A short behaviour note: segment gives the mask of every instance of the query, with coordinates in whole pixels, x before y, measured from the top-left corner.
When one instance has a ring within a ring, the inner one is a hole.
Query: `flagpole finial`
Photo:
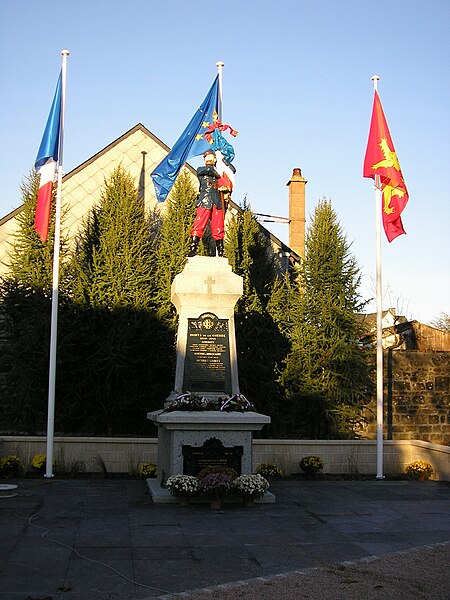
[[[372,79],[374,85],[374,89],[377,90],[377,85],[380,78],[378,75],[373,75],[371,79]]]
[[[64,58],[64,56],[69,56],[70,54],[70,53],[67,49],[63,49],[61,52],[61,54]]]
[[[216,63],[216,67],[219,69],[222,69],[224,67],[224,63],[223,61],[219,61]]]

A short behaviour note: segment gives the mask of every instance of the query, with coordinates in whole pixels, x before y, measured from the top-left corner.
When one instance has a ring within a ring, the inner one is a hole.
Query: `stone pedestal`
[[[177,337],[177,357],[174,392],[176,396],[188,390],[213,399],[222,395],[239,393],[238,371],[237,366],[234,319],[234,308],[243,291],[243,282],[241,277],[233,273],[226,258],[197,256],[189,259],[183,272],[176,276],[172,284],[172,301],[178,311],[179,321]]]
[[[240,469],[237,469],[239,474],[249,474],[253,473],[252,456],[252,443],[253,431],[261,430],[264,425],[270,423],[270,417],[254,412],[235,412],[225,413],[218,411],[179,411],[169,412],[153,411],[146,416],[153,421],[158,428],[158,476],[156,480],[148,480],[153,501],[164,503],[177,501],[162,487],[169,476],[185,473],[186,455],[185,449],[193,447],[200,450],[209,440],[217,440],[224,448],[224,457],[227,450],[237,450],[240,457]],[[266,496],[264,501],[274,502],[274,496],[270,494]]]
[[[200,447],[207,441],[213,438],[218,440],[227,448],[239,446],[243,449],[240,470],[240,474],[252,474],[252,431],[261,430],[264,425],[270,423],[270,417],[254,412],[235,412],[225,413],[218,411],[178,411],[163,413],[159,411],[153,411],[146,416],[153,421],[158,428],[158,478],[160,482],[165,480],[172,475],[184,473],[183,446],[191,446]]]

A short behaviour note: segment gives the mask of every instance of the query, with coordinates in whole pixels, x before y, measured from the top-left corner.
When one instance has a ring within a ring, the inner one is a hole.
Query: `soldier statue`
[[[197,176],[199,180],[199,194],[196,204],[196,215],[190,232],[191,240],[188,257],[192,257],[196,255],[199,242],[209,221],[211,232],[216,246],[216,255],[220,257],[224,256],[224,226],[225,214],[233,185],[235,169],[233,165],[227,161],[219,150],[215,152],[211,147],[203,155],[205,165],[197,168]]]

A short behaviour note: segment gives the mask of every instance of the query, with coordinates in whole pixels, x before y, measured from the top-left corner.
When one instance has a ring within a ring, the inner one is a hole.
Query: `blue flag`
[[[62,88],[62,74],[60,74],[58,81],[56,90],[50,112],[35,162],[35,167],[39,172],[40,176],[39,189],[37,199],[35,218],[35,228],[43,243],[47,241],[54,180],[59,153]]]
[[[35,168],[38,169],[44,165],[49,159],[53,159],[56,163],[58,160],[60,129],[61,102],[62,78],[62,74],[60,74],[58,80],[56,89],[52,104],[46,125],[42,140],[38,152],[35,163]]]
[[[189,158],[203,154],[207,149],[211,147],[210,143],[205,139],[204,134],[209,126],[217,116],[218,104],[218,88],[219,80],[217,76],[212,86],[203,102],[194,115],[188,125],[175,144],[170,152],[159,164],[153,171],[151,175],[154,183],[157,198],[158,202],[163,202],[167,197],[175,181],[177,176],[183,165]]]

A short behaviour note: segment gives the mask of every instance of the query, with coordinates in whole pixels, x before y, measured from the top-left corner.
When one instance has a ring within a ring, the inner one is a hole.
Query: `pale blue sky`
[[[140,122],[171,147],[208,91],[216,73],[216,62],[223,59],[223,120],[241,132],[235,142],[237,177],[234,200],[239,202],[246,194],[255,212],[287,216],[288,192],[286,185],[294,167],[300,167],[307,183],[307,212],[312,213],[319,197],[330,197],[363,273],[362,296],[374,297],[375,247],[374,195],[371,180],[361,178],[373,98],[372,74],[381,76],[378,89],[411,199],[402,216],[407,234],[389,244],[383,238],[383,271],[384,309],[393,306],[408,317],[427,322],[450,309],[450,208],[448,187],[450,71],[450,0],[256,0],[232,0],[224,3],[139,0],[68,0],[64,3],[3,0],[0,5],[0,76],[3,84],[0,105],[2,139],[0,161],[0,217],[20,205],[20,184],[34,162],[59,74],[62,48],[69,49],[64,164],[66,173]],[[288,242],[287,226],[266,224],[283,241]]]

